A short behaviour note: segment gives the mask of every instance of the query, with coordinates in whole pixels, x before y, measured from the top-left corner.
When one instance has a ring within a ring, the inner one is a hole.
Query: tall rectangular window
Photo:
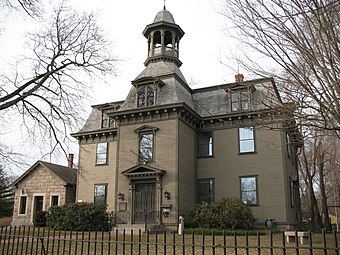
[[[214,179],[198,179],[197,182],[198,196],[197,197],[198,203],[202,202],[206,202],[209,203],[213,201],[214,201]]]
[[[241,197],[241,201],[246,204],[249,205],[256,205],[258,204],[257,185],[257,177],[255,176],[252,176],[248,177],[240,177],[240,181]]]
[[[152,161],[153,159],[153,150],[154,138],[154,134],[152,133],[141,133],[139,137],[139,161]]]
[[[240,153],[244,153],[255,152],[254,132],[254,128],[252,127],[247,127],[245,128],[239,128],[239,151]]]
[[[51,198],[51,202],[50,206],[58,206],[59,204],[59,196],[57,195],[52,195]]]
[[[27,196],[21,196],[20,198],[19,213],[20,214],[26,214],[27,200]]]
[[[96,157],[96,164],[99,165],[103,164],[107,164],[107,144],[106,142],[104,143],[99,143],[97,144]]]
[[[107,204],[107,184],[98,184],[94,186],[94,203],[100,203]]]
[[[213,154],[213,140],[212,133],[210,132],[202,132],[198,133],[198,155],[201,157],[208,156],[212,156]]]

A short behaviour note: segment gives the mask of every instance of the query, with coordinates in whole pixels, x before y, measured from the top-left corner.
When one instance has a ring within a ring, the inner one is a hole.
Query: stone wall
[[[75,197],[71,190],[67,197],[67,194],[65,184],[62,180],[48,169],[41,164],[37,164],[37,165],[32,171],[19,182],[15,189],[15,198],[13,214],[13,218],[12,225],[33,225],[34,201],[35,196],[43,196],[43,206],[42,211],[47,211],[51,204],[51,196],[59,195],[59,205],[62,205],[66,203],[74,202]],[[19,213],[20,205],[20,201],[22,196],[27,196],[26,207],[26,211],[23,215]]]

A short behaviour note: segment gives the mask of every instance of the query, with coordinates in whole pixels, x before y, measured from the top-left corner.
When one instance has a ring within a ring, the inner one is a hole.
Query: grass
[[[161,255],[170,254],[193,254],[197,255],[202,254],[206,255],[215,254],[237,254],[250,254],[285,254],[289,255],[298,254],[294,243],[286,244],[286,248],[282,248],[284,236],[280,233],[270,234],[255,236],[225,236],[221,235],[217,236],[196,234],[187,234],[180,236],[175,233],[157,234],[159,235],[141,233],[141,236],[136,233],[123,235],[117,232],[113,233],[103,232],[75,232],[53,231],[46,229],[19,228],[17,229],[11,228],[11,234],[8,228],[5,235],[4,229],[0,230],[0,254],[21,254],[21,252],[31,254],[40,254],[43,249],[49,254],[135,254],[148,254],[152,255],[157,254]],[[313,254],[325,254],[323,248],[323,236],[320,234],[313,234],[312,242],[314,247]],[[327,255],[337,254],[334,249],[335,241],[333,234],[325,234],[327,247],[333,247],[333,250],[327,250]],[[300,255],[310,254],[309,245],[300,245],[298,249]],[[336,241],[340,243],[339,236]],[[3,239],[6,234],[6,240]],[[239,247],[235,250],[235,246]]]

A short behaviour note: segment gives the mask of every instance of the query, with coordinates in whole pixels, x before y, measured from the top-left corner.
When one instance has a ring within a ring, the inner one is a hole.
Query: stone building
[[[69,163],[68,167],[41,161],[38,161],[13,183],[15,192],[15,198],[12,225],[32,225],[35,212],[40,211],[47,211],[50,206],[58,206],[67,203],[75,203],[76,190],[77,170],[71,167],[73,163]],[[68,159],[72,161],[73,155]]]
[[[180,70],[179,44],[185,32],[176,24],[171,13],[165,9],[157,13],[153,22],[144,29],[143,34],[147,40],[147,58],[144,63],[146,68],[132,81],[131,90],[124,101],[95,105],[83,128],[72,135],[79,140],[79,169],[82,173],[77,180],[77,201],[107,203],[109,211],[114,212],[117,224],[122,227],[137,226],[176,228],[179,216],[187,217],[187,211],[197,202],[214,200],[225,197],[236,197],[251,207],[260,225],[268,219],[274,219],[279,225],[290,226],[300,222],[298,179],[296,157],[299,136],[295,129],[288,125],[287,116],[283,112],[284,107],[272,77],[253,80],[244,80],[243,74],[237,74],[235,82],[197,89],[191,89]]]

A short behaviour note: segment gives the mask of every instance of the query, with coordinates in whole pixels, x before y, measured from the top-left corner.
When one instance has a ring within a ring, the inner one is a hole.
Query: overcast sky
[[[131,82],[144,68],[143,64],[147,56],[147,40],[142,34],[146,25],[152,23],[158,11],[163,10],[164,0],[125,0],[121,1],[107,0],[70,0],[70,4],[80,11],[97,11],[100,23],[113,43],[112,49],[114,54],[124,60],[117,65],[118,77],[108,77],[106,85],[96,80],[93,84],[93,100],[84,106],[84,111],[89,113],[91,104],[96,104],[121,100],[125,99],[131,87]],[[177,24],[184,30],[185,34],[180,43],[180,59],[183,63],[181,70],[187,81],[192,84],[192,88],[211,86],[234,81],[234,76],[238,67],[236,66],[229,67],[220,63],[221,60],[230,64],[226,57],[237,53],[239,49],[236,43],[232,41],[225,29],[227,25],[225,17],[218,13],[221,9],[220,4],[222,0],[166,0],[166,9],[171,12]],[[6,68],[7,63],[11,62],[24,48],[24,32],[30,29],[32,21],[29,17],[23,18],[14,14],[3,16],[0,9],[2,28],[0,38],[0,68]],[[32,164],[41,157],[37,154],[32,155]]]
[[[186,32],[180,43],[180,58],[183,63],[181,70],[189,83],[195,82],[199,86],[207,86],[220,84],[229,81],[233,81],[234,71],[221,64],[220,60],[226,53],[227,38],[223,32],[225,18],[217,13],[219,0],[204,1],[190,0],[168,0],[166,3],[166,9],[172,13],[177,24]],[[118,66],[119,72],[118,77],[109,81],[110,86],[105,88],[97,89],[95,93],[95,102],[99,103],[108,101],[125,99],[131,85],[131,81],[145,68],[143,64],[147,55],[147,39],[141,34],[147,24],[152,23],[158,11],[162,10],[164,4],[162,0],[126,0],[122,1],[102,0],[93,1],[75,0],[71,2],[78,8],[85,8],[99,11],[100,21],[107,30],[111,38],[114,42],[114,53],[125,60]]]

